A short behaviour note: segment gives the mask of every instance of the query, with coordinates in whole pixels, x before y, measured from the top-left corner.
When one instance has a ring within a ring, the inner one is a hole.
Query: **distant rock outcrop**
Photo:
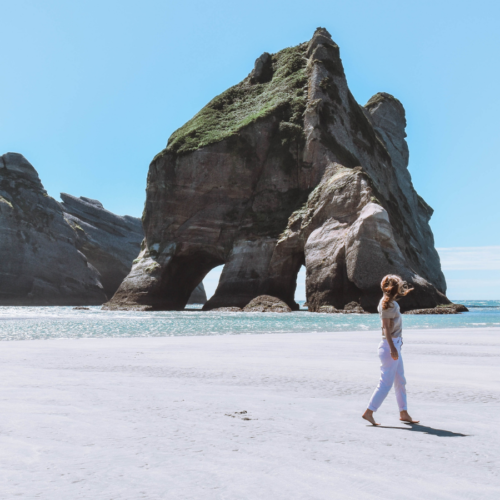
[[[99,305],[107,299],[99,278],[99,274],[84,255],[76,247],[77,233],[65,220],[61,205],[46,193],[35,169],[21,154],[7,153],[0,157],[0,305]]]
[[[470,310],[466,306],[459,304],[449,304],[449,305],[434,307],[436,308],[416,309],[405,312],[405,314],[420,315],[436,315],[455,314],[459,314],[463,312],[467,312]]]
[[[187,304],[204,304],[207,302],[207,298],[203,283],[200,283],[194,290],[188,300]]]
[[[0,305],[100,305],[113,296],[122,281],[130,271],[134,258],[138,255],[144,235],[140,218],[119,216],[107,211],[99,201],[83,197],[79,198],[61,192],[62,203],[57,202],[46,193],[35,169],[21,154],[8,153],[0,157]],[[201,282],[193,292],[189,303],[205,303],[207,299]]]
[[[83,197],[78,198],[65,193],[61,193],[62,207],[66,221],[70,224],[76,235],[76,246],[86,257],[92,266],[98,270],[103,288],[108,297],[112,297],[125,277],[130,271],[133,261],[139,253],[141,243],[144,238],[141,219],[129,216],[118,216],[105,209],[99,201]]]
[[[400,301],[401,309],[429,308],[448,303],[444,278],[429,223],[433,211],[413,188],[408,168],[405,109],[397,99],[386,93],[375,94],[364,107],[356,102],[347,85],[339,49],[325,29],[319,28],[310,41],[272,55],[264,54],[257,60],[253,71],[245,80],[218,96],[169,138],[167,147],[153,159],[149,169],[144,217],[145,244],[135,264],[107,308],[183,309],[193,289],[213,267],[225,264],[216,292],[204,308],[242,307],[259,295],[271,295],[298,309],[294,300],[297,272],[305,264],[308,310],[319,311],[326,305],[343,310],[345,305],[355,300],[366,311],[374,312],[381,296],[380,280],[387,273],[399,274],[415,288],[413,292]]]

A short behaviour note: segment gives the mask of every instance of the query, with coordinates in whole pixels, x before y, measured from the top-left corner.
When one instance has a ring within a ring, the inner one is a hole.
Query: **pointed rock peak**
[[[315,31],[313,38],[320,35],[325,37],[331,40],[331,35],[326,28],[320,27],[318,27]]]
[[[254,69],[251,74],[251,79],[252,83],[263,83],[267,82],[271,80],[273,75],[272,58],[270,54],[265,51],[260,57],[256,59]]]
[[[327,45],[325,46],[331,45],[337,48],[337,46],[333,41],[329,32],[324,28],[319,27],[316,30],[312,38],[308,44],[306,55],[309,57],[313,52],[315,48],[319,45]]]
[[[404,117],[405,115],[405,111],[404,107],[400,101],[396,98],[390,94],[383,92],[379,92],[370,98],[364,107],[371,113],[377,110],[381,107],[391,106],[393,109]]]
[[[22,154],[10,152],[0,156],[0,167],[5,168],[9,171],[30,179],[40,184],[40,180],[36,170],[26,158]]]

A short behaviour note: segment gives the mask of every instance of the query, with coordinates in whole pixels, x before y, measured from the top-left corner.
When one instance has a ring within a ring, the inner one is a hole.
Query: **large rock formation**
[[[140,251],[141,243],[144,237],[141,220],[134,217],[116,215],[106,210],[99,201],[83,197],[78,198],[61,192],[62,204],[48,196],[33,166],[20,154],[8,153],[0,157],[0,305],[99,305],[113,296],[122,281],[130,271],[134,259]],[[201,282],[193,292],[188,303],[205,303],[207,299]]]
[[[77,234],[65,220],[61,205],[46,193],[35,169],[21,154],[8,153],[0,157],[0,305],[99,305],[107,299],[99,278],[99,273],[76,247]]]
[[[338,48],[326,30],[319,27],[310,42],[258,58],[254,70],[246,79],[217,97],[170,137],[167,147],[153,159],[149,170],[144,218],[145,244],[136,263],[107,308],[182,309],[194,288],[212,268],[225,263],[217,291],[204,308],[242,307],[255,297],[265,294],[280,298],[296,310],[294,299],[297,272],[304,263],[307,270],[306,290],[309,310],[316,311],[327,304],[340,309],[353,300],[372,312],[381,296],[379,282],[386,273],[399,273],[416,288],[401,304],[402,309],[425,308],[449,302],[445,295],[446,285],[428,222],[433,211],[415,191],[407,168],[409,155],[405,138],[405,110],[399,101],[386,93],[375,94],[363,108],[357,103],[348,88]]]

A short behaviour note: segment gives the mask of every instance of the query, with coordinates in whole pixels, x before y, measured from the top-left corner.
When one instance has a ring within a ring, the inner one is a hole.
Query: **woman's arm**
[[[389,318],[382,318],[382,325],[384,334],[389,344],[391,352],[391,356],[393,360],[397,360],[399,356],[397,350],[394,345],[392,337],[393,323],[393,319]]]

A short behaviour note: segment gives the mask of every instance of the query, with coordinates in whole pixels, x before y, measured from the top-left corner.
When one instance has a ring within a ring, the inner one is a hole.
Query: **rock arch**
[[[254,70],[245,80],[213,99],[204,109],[171,136],[166,148],[150,164],[144,218],[145,246],[136,264],[107,307],[124,308],[183,309],[190,288],[215,265],[226,264],[217,291],[204,308],[245,305],[258,294],[275,295],[296,310],[294,295],[297,273],[304,262],[307,269],[307,299],[313,311],[326,304],[341,307],[352,300],[360,300],[372,311],[381,291],[375,285],[382,273],[399,272],[416,287],[405,307],[426,307],[449,302],[445,295],[446,285],[428,222],[433,210],[415,193],[408,170],[405,110],[398,100],[386,93],[377,94],[363,107],[357,104],[347,85],[339,49],[325,29],[319,27],[309,42],[258,59]]]

